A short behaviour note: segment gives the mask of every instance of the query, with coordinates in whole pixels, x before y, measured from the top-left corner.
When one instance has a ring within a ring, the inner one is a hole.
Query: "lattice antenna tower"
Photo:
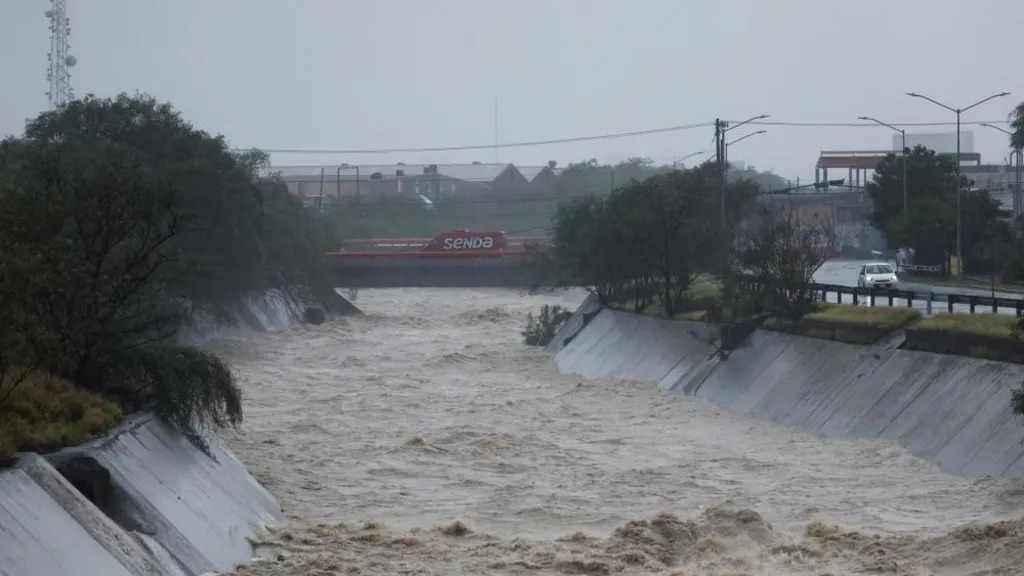
[[[76,65],[77,59],[69,53],[70,47],[69,38],[71,30],[70,23],[66,13],[66,0],[50,0],[51,8],[46,10],[45,14],[49,21],[49,27],[51,35],[51,46],[48,55],[48,75],[49,89],[47,95],[51,105],[55,108],[63,106],[73,99],[74,95],[70,79],[70,69]]]

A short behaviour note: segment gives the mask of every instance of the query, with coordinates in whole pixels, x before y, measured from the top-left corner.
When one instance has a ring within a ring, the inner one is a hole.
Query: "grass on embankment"
[[[877,327],[890,330],[894,330],[921,318],[921,313],[916,309],[900,307],[869,307],[835,304],[817,304],[818,311],[809,314],[804,318],[839,324]]]
[[[915,327],[915,329],[947,333],[969,334],[1002,338],[1011,338],[1016,317],[1007,315],[982,314],[942,313],[931,316],[925,319]]]
[[[815,305],[815,311],[808,314],[797,322],[776,318],[771,319],[765,323],[764,328],[806,336],[856,344],[870,345],[875,344],[893,332],[919,320],[922,314],[915,309],[898,307],[867,307],[848,305],[819,303]]]
[[[946,313],[932,316],[925,319],[908,331],[904,348],[913,350],[928,351],[1016,363],[1024,363],[1024,341],[1013,337],[1012,330],[1016,320],[1016,316],[988,314],[950,314]]]
[[[684,310],[672,317],[677,320],[688,320],[702,322],[708,322],[708,311],[716,306],[721,296],[721,287],[719,281],[710,275],[702,274],[695,279],[684,293],[686,301]],[[644,315],[660,318],[667,318],[664,308],[656,299],[640,313]],[[632,302],[625,302],[611,307],[618,310],[632,311]]]
[[[769,319],[765,324],[764,328],[812,337],[827,339],[856,344],[875,344],[894,331],[920,320],[922,314],[915,309],[896,307],[871,307],[824,303],[816,303],[814,311],[797,322],[776,318]],[[711,321],[710,311],[720,305],[721,286],[717,279],[707,275],[701,275],[694,281],[686,292],[686,309],[675,315],[673,319],[703,322]],[[641,313],[645,315],[665,318],[664,308],[654,302]],[[621,309],[630,309],[624,304]]]
[[[0,383],[0,465],[9,462],[16,452],[27,451],[47,452],[84,443],[101,435],[117,424],[122,418],[122,411],[116,404],[97,394],[77,388],[69,381],[39,372],[33,372],[12,390],[11,381]]]
[[[942,278],[920,274],[914,274],[906,272],[900,272],[899,277],[902,282],[907,282],[955,288],[967,288],[981,290],[989,290],[993,288],[992,284],[988,281],[982,279],[958,278]],[[1024,283],[1015,282],[1013,283],[1004,283],[998,280],[994,285],[994,290],[999,292],[1024,293]]]

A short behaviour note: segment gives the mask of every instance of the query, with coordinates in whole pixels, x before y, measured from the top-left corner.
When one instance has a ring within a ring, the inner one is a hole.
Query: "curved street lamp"
[[[731,145],[746,139],[752,136],[763,134],[767,132],[766,130],[758,130],[760,131],[753,132],[731,141],[726,144],[726,146]]]
[[[1022,209],[1020,196],[1022,184],[1022,176],[1021,169],[1024,162],[1024,152],[1019,148],[1014,147],[1011,155],[1015,169],[1014,206],[1013,204],[1014,219],[1019,218]],[[1004,133],[1012,137],[1014,133],[1010,131],[988,123],[983,123],[980,125],[989,127]]]
[[[716,120],[716,139],[718,159],[718,163],[721,191],[721,225],[724,229],[726,225],[726,175],[725,166],[727,155],[727,148],[728,144],[725,141],[725,133],[729,131],[754,121],[768,118],[770,116],[762,114],[748,119],[731,126],[727,122]],[[732,141],[734,143],[747,137],[748,136]],[[749,135],[766,132],[764,130]]]
[[[692,157],[703,154],[707,152],[703,150],[688,154],[677,159],[673,161],[673,170],[677,169],[678,164]]]
[[[893,130],[900,133],[902,137],[902,159],[903,169],[902,173],[903,203],[903,214],[905,221],[908,215],[907,173],[908,157],[908,150],[906,144],[906,133],[905,129],[901,129],[871,117],[862,116],[857,119],[870,121]]]
[[[966,111],[995,98],[1009,95],[1009,92],[1002,92],[988,97],[963,108],[954,108],[923,95],[908,91],[908,96],[924,99],[938,106],[955,113],[957,130],[957,145],[955,165],[956,185],[956,253],[958,265],[957,276],[963,277],[964,263],[962,258],[961,223],[961,200],[962,192],[960,168],[961,157],[960,140],[961,113]]]

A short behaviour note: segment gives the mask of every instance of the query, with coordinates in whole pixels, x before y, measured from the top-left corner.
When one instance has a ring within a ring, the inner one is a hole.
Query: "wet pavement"
[[[879,260],[829,260],[814,275],[815,282],[847,286],[856,286],[860,267],[869,262],[879,262]],[[989,297],[993,295],[992,291],[983,289],[941,285],[917,282],[906,282],[900,281],[899,289],[918,293],[923,298],[930,294],[957,294]],[[996,290],[993,294],[998,298],[1015,299],[1024,298],[1024,294]],[[933,312],[946,312],[946,302],[935,302],[933,306]],[[954,312],[970,312],[967,305],[955,304]],[[926,301],[914,301],[914,308],[926,310]],[[888,298],[876,298],[876,305],[888,306]],[[978,306],[976,313],[990,313],[990,309]],[[1006,309],[1000,308],[999,313],[1014,313],[1015,309]],[[906,300],[900,299],[893,303],[901,306],[906,305]],[[836,296],[829,294],[830,301]],[[890,260],[890,264],[895,266],[895,261]]]

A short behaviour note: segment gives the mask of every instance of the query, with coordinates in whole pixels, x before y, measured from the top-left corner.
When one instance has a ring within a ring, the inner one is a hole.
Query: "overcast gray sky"
[[[71,80],[77,95],[144,91],[173,104],[198,127],[225,135],[233,145],[277,149],[379,149],[494,143],[494,101],[498,101],[499,141],[528,141],[624,132],[770,113],[772,122],[849,122],[864,114],[886,121],[953,121],[953,114],[903,93],[914,90],[958,108],[1003,90],[1012,94],[964,113],[964,120],[1002,120],[1024,96],[1024,77],[1019,68],[1024,2],[1016,0],[386,0],[67,0],[72,26],[72,53],[79,59]],[[0,0],[0,134],[21,133],[25,119],[46,108],[48,32],[45,0]],[[768,132],[732,147],[729,156],[790,177],[811,178],[819,149],[889,149],[892,137],[884,128],[812,128],[767,126]],[[711,149],[712,128],[645,136],[499,150],[500,160],[524,164],[647,156],[660,159]],[[495,150],[450,152],[316,156],[274,155],[278,164],[494,161]],[[1002,162],[1007,153],[1004,135],[986,127],[968,127],[986,161]]]

